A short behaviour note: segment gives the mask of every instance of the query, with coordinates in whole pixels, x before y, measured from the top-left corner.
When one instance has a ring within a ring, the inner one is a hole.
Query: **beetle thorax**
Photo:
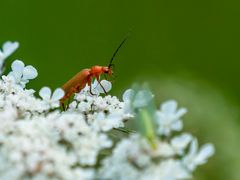
[[[93,66],[91,69],[91,75],[93,75],[97,76],[101,74],[105,74],[112,75],[112,69],[107,66]]]
[[[91,69],[90,73],[93,75],[97,75],[102,73],[102,66],[93,66]]]

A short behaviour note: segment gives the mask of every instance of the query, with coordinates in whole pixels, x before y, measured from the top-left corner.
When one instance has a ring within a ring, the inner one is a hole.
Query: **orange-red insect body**
[[[95,78],[99,83],[102,86],[100,82],[100,75],[103,74],[108,74],[110,77],[113,73],[111,67],[99,66],[94,66],[90,69],[84,69],[78,73],[72,78],[63,85],[62,88],[63,89],[65,93],[64,97],[60,100],[63,105],[64,101],[68,99],[72,94],[80,92],[87,84],[90,86],[90,93],[93,94],[92,91],[91,87],[92,79]],[[105,91],[103,87],[102,87],[104,91]]]
[[[104,88],[100,82],[100,78],[101,74],[106,74],[110,76],[113,74],[112,68],[113,64],[112,63],[114,58],[116,54],[120,48],[124,43],[126,41],[127,37],[122,41],[122,42],[114,53],[112,57],[108,66],[99,66],[97,65],[90,68],[92,69],[84,69],[78,73],[72,78],[63,85],[62,88],[64,90],[65,94],[63,98],[60,101],[63,108],[65,111],[64,102],[64,101],[70,98],[72,94],[80,92],[87,84],[90,86],[90,93],[93,94],[92,91],[92,85],[91,87],[92,79],[95,78],[106,94],[106,92]]]

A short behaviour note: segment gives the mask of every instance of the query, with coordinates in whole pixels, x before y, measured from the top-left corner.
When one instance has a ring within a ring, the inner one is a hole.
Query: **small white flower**
[[[31,65],[25,66],[23,62],[19,60],[15,60],[12,64],[11,67],[12,71],[7,75],[10,76],[14,78],[16,84],[18,84],[24,88],[27,83],[28,83],[30,79],[33,79],[37,77],[38,73],[36,69],[32,66]]]
[[[98,131],[100,130],[106,132],[106,131],[110,131],[111,129],[116,128],[123,127],[124,125],[122,121],[121,115],[117,113],[111,113],[111,114],[107,116],[102,112],[101,112],[99,113],[98,113],[95,120],[93,124],[94,129]]]
[[[57,88],[53,93],[53,95],[51,89],[48,87],[43,87],[39,92],[40,97],[41,97],[48,106],[50,108],[55,108],[59,107],[59,100],[64,96],[64,92],[61,88]]]
[[[174,148],[173,150],[173,146],[172,148],[171,145],[166,142],[159,142],[158,145],[156,152],[153,152],[154,157],[155,156],[159,156],[163,157],[167,158],[165,157],[170,157],[174,155],[175,153]]]
[[[97,160],[97,156],[100,150],[111,147],[112,146],[112,142],[108,137],[106,134],[101,134],[97,133],[94,131],[92,131],[92,132],[86,135],[75,140],[75,142],[73,139],[73,145],[79,159],[80,164],[85,165],[93,165],[95,164]]]
[[[133,114],[133,110],[131,102],[132,102],[135,92],[133,89],[127,89],[123,94],[122,98],[124,103],[123,104],[123,109],[125,113],[131,115]]]
[[[101,85],[99,83],[96,79],[92,84],[91,86],[91,90],[92,94],[96,95],[103,94],[106,92],[108,93],[111,90],[112,86],[111,82],[110,82],[106,80],[104,80],[100,81]],[[90,86],[86,85],[86,87],[79,93],[81,94],[87,92],[91,91],[90,90]]]
[[[94,174],[95,172],[91,169],[86,169],[88,168],[83,169],[79,168],[74,168],[73,172],[74,172],[73,180],[74,179],[78,179],[85,180],[96,179],[94,178]]]
[[[133,116],[134,112],[134,110],[141,108],[147,107],[147,106],[151,105],[151,102],[154,96],[150,91],[144,89],[136,92],[135,90],[131,89],[127,89],[123,94],[122,98],[124,103],[123,106],[124,112],[129,115],[131,116],[129,117]]]
[[[97,81],[94,82],[93,89],[97,88],[96,89],[96,91],[99,93],[103,93],[108,92],[112,89],[112,85],[111,82],[110,82],[106,80],[102,80],[101,82],[101,86]],[[102,84],[103,87],[101,87]]]
[[[171,144],[175,152],[180,155],[183,155],[184,151],[187,146],[191,141],[192,139],[192,135],[187,133],[185,133],[181,135],[173,138],[172,140],[171,138]]]
[[[191,178],[191,174],[185,169],[179,161],[171,159],[163,161],[157,166],[152,168],[149,168],[150,171],[146,172],[142,179],[141,177],[141,180],[147,179],[160,180],[178,180],[189,179]]]
[[[71,109],[71,110],[76,108],[77,106],[77,102],[75,101],[71,102],[69,105],[69,109]]]
[[[122,98],[124,102],[131,101],[133,97],[135,92],[134,91],[133,89],[127,89],[123,94]]]
[[[183,125],[181,120],[180,118],[188,111],[184,108],[179,108],[181,109],[177,110],[177,102],[173,100],[171,100],[162,104],[161,107],[160,111],[157,111],[156,114],[156,119],[159,127],[158,128],[158,133],[162,135],[170,135],[171,131],[179,131],[182,129]]]
[[[96,97],[94,101],[94,105],[95,105],[97,109],[103,110],[107,108],[109,106],[106,101],[105,98],[104,98],[100,96],[99,96],[97,97]]]
[[[1,59],[5,59],[11,55],[19,46],[19,43],[18,42],[14,42],[8,41],[4,43],[2,49],[2,51],[0,51]]]
[[[19,46],[19,43],[17,42],[12,42],[8,41],[4,43],[2,48],[2,52],[0,49],[0,74],[2,74],[2,67],[4,62],[6,58],[10,56]]]
[[[215,149],[213,145],[209,143],[204,145],[198,151],[198,143],[196,138],[194,139],[193,139],[190,145],[190,148],[188,154],[183,158],[183,162],[186,167],[191,171],[195,170],[198,165],[201,165],[207,162],[207,159],[212,156],[215,152]]]
[[[89,112],[91,110],[91,106],[92,104],[88,102],[82,101],[78,104],[78,106],[77,107],[79,111],[80,109],[80,112]]]
[[[133,101],[132,103],[134,108],[140,108],[147,107],[152,99],[153,99],[154,95],[147,90],[140,90],[142,91],[138,91],[135,96],[134,95]],[[131,97],[131,93],[130,91],[130,95]]]

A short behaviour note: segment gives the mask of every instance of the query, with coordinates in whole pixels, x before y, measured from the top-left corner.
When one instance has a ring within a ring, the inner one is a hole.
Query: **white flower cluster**
[[[3,75],[0,83],[0,179],[4,180],[31,179],[37,180],[54,179],[78,180],[101,179],[158,179],[167,180],[185,178],[191,177],[191,173],[197,166],[206,162],[207,158],[213,154],[215,148],[210,144],[203,146],[199,151],[197,140],[189,134],[184,134],[171,138],[171,131],[179,131],[183,128],[180,118],[186,111],[185,109],[176,110],[176,101],[171,101],[163,104],[160,110],[155,113],[158,126],[158,135],[157,148],[153,148],[144,137],[136,133],[124,138],[120,142],[116,142],[109,134],[114,130],[119,130],[124,127],[124,122],[134,117],[135,115],[131,108],[130,98],[133,90],[127,90],[123,97],[123,101],[121,101],[115,96],[100,96],[104,92],[101,86],[96,82],[92,83],[93,90],[95,95],[90,95],[88,85],[80,92],[75,95],[73,100],[68,106],[66,111],[60,111],[60,100],[64,95],[64,91],[58,87],[53,93],[49,87],[43,87],[39,92],[40,99],[34,95],[35,91],[31,89],[25,89],[29,80],[36,78],[38,74],[36,69],[32,66],[25,66],[22,61],[17,60],[12,63],[11,71],[7,76]],[[18,43],[14,43],[6,42],[3,47],[3,51],[0,51],[0,64],[18,47]],[[136,98],[133,106],[140,107],[148,103],[143,99],[144,93],[140,94]],[[106,91],[109,92],[111,88],[111,83],[104,80],[101,83]]]
[[[177,102],[173,100],[170,100],[165,102],[161,105],[160,110],[156,110],[153,114],[156,125],[157,137],[154,141],[154,148],[149,141],[138,134],[131,135],[128,139],[124,139],[118,143],[113,151],[113,154],[103,160],[102,165],[99,172],[99,176],[105,179],[110,179],[113,177],[118,180],[125,180],[123,179],[134,180],[136,179],[145,180],[151,179],[156,180],[167,180],[188,179],[192,178],[192,173],[196,168],[198,166],[207,162],[208,158],[214,154],[215,150],[212,144],[206,144],[199,149],[197,139],[188,133],[183,133],[179,135],[170,136],[175,131],[181,131],[183,127],[180,117],[186,113],[186,109],[184,108],[177,109]],[[123,96],[127,106],[134,114],[133,109],[137,109],[137,112],[141,112],[145,108],[149,108],[151,99],[154,97],[149,91],[143,90],[136,92],[133,90],[127,90]],[[145,122],[144,126],[149,126],[148,123]],[[144,114],[146,120],[148,114]],[[129,101],[133,101],[130,106]]]

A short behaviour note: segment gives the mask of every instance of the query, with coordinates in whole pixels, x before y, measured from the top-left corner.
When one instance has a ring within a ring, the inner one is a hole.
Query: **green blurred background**
[[[9,40],[16,40],[20,42],[20,49],[8,59],[8,69],[11,62],[16,58],[22,59],[26,64],[31,64],[38,69],[39,77],[28,85],[38,90],[45,85],[55,88],[60,86],[80,70],[95,65],[107,65],[114,51],[129,31],[131,31],[131,37],[120,51],[115,60],[115,72],[117,76],[114,82],[112,94],[116,94],[120,97],[123,91],[134,82],[148,82],[156,95],[158,104],[164,100],[171,98],[177,99],[180,105],[188,108],[189,112],[185,119],[186,127],[185,129],[200,137],[200,143],[213,142],[217,149],[216,154],[206,166],[200,167],[195,175],[196,179],[240,179],[240,157],[239,153],[240,145],[239,109],[240,95],[239,73],[240,59],[239,47],[240,37],[240,29],[239,22],[240,14],[238,1],[230,0],[172,0],[150,0],[146,1],[112,0],[71,0],[67,1],[45,0],[38,1],[22,0],[1,0],[0,7],[0,43]]]

